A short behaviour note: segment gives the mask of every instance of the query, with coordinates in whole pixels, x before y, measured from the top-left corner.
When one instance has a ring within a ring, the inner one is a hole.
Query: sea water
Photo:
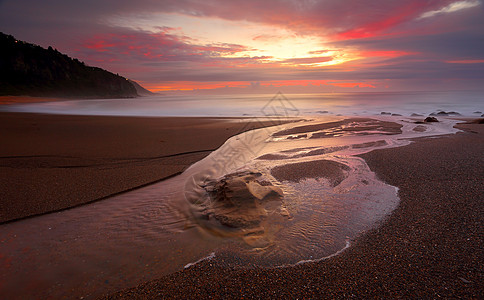
[[[264,116],[270,112],[264,109],[272,99],[286,98],[289,102],[289,108],[301,115],[319,115],[323,114],[338,115],[374,115],[386,112],[408,116],[413,113],[425,115],[441,110],[446,111],[454,111],[466,116],[480,116],[484,110],[484,92],[456,91],[433,92],[381,92],[347,93],[303,94],[224,95],[180,95],[176,94],[158,95],[128,99],[109,99],[75,100],[1,106],[0,111],[32,112],[45,113],[87,115],[153,116]]]

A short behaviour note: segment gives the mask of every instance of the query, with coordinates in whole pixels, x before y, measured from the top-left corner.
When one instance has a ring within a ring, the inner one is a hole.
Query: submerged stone
[[[437,118],[433,117],[428,116],[430,117],[425,118],[424,122],[439,122]]]
[[[212,207],[208,210],[209,214],[219,221],[223,225],[235,228],[250,228],[258,226],[263,219],[268,215],[263,206],[264,203],[270,201],[281,200],[283,196],[283,191],[278,187],[274,186],[261,178],[261,173],[244,172],[240,173],[229,174],[217,182],[213,182],[204,188],[209,192],[212,202]]]

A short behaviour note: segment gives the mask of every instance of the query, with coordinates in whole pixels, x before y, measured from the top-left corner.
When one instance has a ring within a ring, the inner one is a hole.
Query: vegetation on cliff
[[[15,95],[61,97],[106,98],[121,98],[138,96],[136,89],[128,79],[99,68],[88,66],[77,59],[73,59],[51,47],[46,49],[36,45],[17,40],[13,36],[0,33],[0,95]]]

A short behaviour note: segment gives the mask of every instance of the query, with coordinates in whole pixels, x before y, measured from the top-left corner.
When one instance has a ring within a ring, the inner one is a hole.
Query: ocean
[[[266,116],[272,115],[293,116],[326,114],[331,115],[378,115],[384,112],[408,116],[412,114],[426,115],[440,111],[457,112],[464,116],[481,116],[484,109],[484,91],[434,91],[432,92],[376,92],[305,94],[282,94],[210,95],[158,95],[128,99],[89,99],[13,105],[0,107],[0,111],[30,112],[60,114],[92,115],[135,116]]]

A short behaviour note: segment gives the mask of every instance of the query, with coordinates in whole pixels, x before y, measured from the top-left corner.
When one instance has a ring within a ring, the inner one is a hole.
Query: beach
[[[0,1],[0,300],[55,299],[484,299],[484,0],[422,1],[310,1],[124,1],[116,6],[109,1]]]
[[[464,132],[442,137],[418,139],[408,146],[373,151],[362,156],[381,179],[399,188],[400,205],[380,226],[356,238],[349,247],[339,254],[323,261],[282,268],[241,268],[227,267],[220,259],[208,259],[177,273],[110,295],[107,299],[204,298],[364,298],[370,297],[385,298],[483,298],[483,240],[482,236],[483,220],[482,196],[484,192],[482,182],[483,174],[484,132],[483,125],[458,125]]]
[[[444,136],[415,139],[410,145],[386,149],[379,149],[360,155],[380,180],[398,188],[399,205],[377,226],[350,239],[348,246],[322,260],[281,267],[235,266],[237,252],[218,253],[174,273],[123,285],[130,288],[111,294],[113,288],[106,285],[105,297],[110,299],[207,298],[301,298],[396,297],[427,298],[448,297],[481,298],[483,294],[482,282],[483,268],[482,211],[484,130],[482,124],[457,125],[463,132]],[[165,118],[49,115],[18,113],[1,113],[1,135],[5,142],[1,150],[2,172],[2,222],[10,222],[7,233],[18,223],[9,221],[77,206],[89,210],[85,203],[106,199],[90,210],[102,207],[102,202],[115,202],[134,194],[124,192],[171,179],[224,144],[228,138],[252,128],[273,125],[272,121],[262,122],[249,118]],[[269,162],[281,156],[302,156],[305,162],[273,168],[273,175],[281,180],[298,181],[306,176],[330,178],[330,186],[339,185],[349,168],[332,161],[311,159],[328,151],[341,151],[340,147],[310,150],[302,155],[297,152],[283,152],[265,155]],[[383,134],[398,135],[400,125],[363,119],[348,119],[338,125],[347,126],[355,121],[363,122],[361,128],[353,128],[351,132],[357,135],[384,125]],[[353,144],[354,149],[387,145],[381,142]],[[52,287],[36,295],[68,295]],[[147,254],[154,252],[144,247],[142,251],[129,242],[132,252]],[[145,272],[140,278],[148,278],[154,267],[141,265]],[[297,135],[304,134],[304,125],[288,132]],[[56,223],[47,218],[40,225],[54,228]],[[33,291],[44,286],[34,280],[29,286]],[[163,256],[157,259],[169,261],[173,258]],[[77,244],[82,255],[84,245]],[[3,263],[15,266],[5,258]],[[328,126],[322,125],[317,128],[326,130]],[[25,227],[35,223],[35,217]],[[48,267],[39,271],[48,273]],[[350,131],[346,126],[342,131]]]
[[[213,118],[195,117],[169,118],[88,116],[78,116],[20,113],[0,113],[0,135],[2,139],[0,150],[0,188],[1,198],[0,223],[72,207],[94,201],[165,179],[180,173],[189,166],[219,147],[230,137],[250,129],[273,124],[273,121],[261,121],[249,118]]]

